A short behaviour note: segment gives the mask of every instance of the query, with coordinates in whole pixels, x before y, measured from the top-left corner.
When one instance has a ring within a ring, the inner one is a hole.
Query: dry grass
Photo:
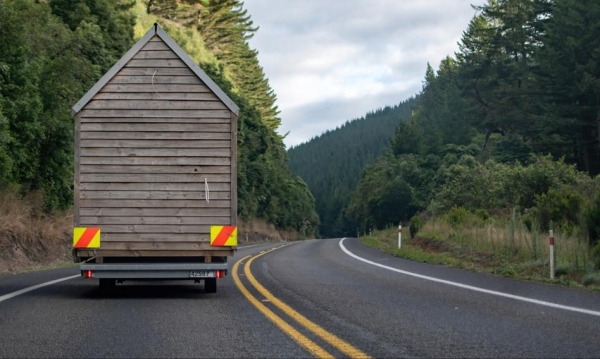
[[[71,262],[71,249],[73,218],[72,212],[59,212],[48,214],[43,211],[43,195],[39,192],[35,192],[22,199],[15,191],[6,190],[0,193],[0,273],[13,273]],[[254,219],[246,221],[239,220],[239,244],[294,240],[298,239],[298,232],[277,230],[273,225],[259,219]]]
[[[247,242],[252,243],[275,241],[286,241],[290,240],[292,241],[300,239],[297,231],[287,231],[275,228],[273,224],[269,223],[262,219],[252,218],[254,219],[244,220],[238,218],[238,242],[242,245]]]
[[[408,234],[404,236],[402,249],[397,249],[397,233],[394,228],[373,232],[373,236],[361,237],[363,244],[376,248],[396,256],[421,262],[433,263],[531,280],[551,282],[567,285],[583,285],[592,290],[600,290],[600,272],[594,272],[595,264],[592,259],[592,254],[586,239],[558,230],[554,231],[555,239],[555,280],[549,280],[549,256],[548,233],[541,233],[534,229],[530,231],[519,221],[513,219],[502,221],[489,220],[475,225],[471,223],[453,226],[443,219],[431,219],[424,224],[415,238],[411,238]]]
[[[419,234],[421,236],[450,242],[454,245],[471,249],[480,252],[487,253],[506,260],[519,262],[532,261],[545,262],[549,261],[549,247],[548,243],[549,233],[542,233],[535,229],[530,231],[520,222],[511,220],[506,223],[496,223],[492,221],[479,227],[471,226],[460,226],[454,227],[442,220],[430,220],[424,225]],[[563,233],[557,230],[554,234],[555,238],[555,259],[557,266],[561,265],[577,270],[587,271],[592,269],[593,265],[587,241],[577,236]]]
[[[29,268],[65,262],[70,259],[70,247],[73,219],[72,213],[68,212],[50,214],[45,214],[43,210],[43,195],[39,192],[35,192],[24,198],[12,191],[2,191],[0,195],[0,273],[15,272]]]

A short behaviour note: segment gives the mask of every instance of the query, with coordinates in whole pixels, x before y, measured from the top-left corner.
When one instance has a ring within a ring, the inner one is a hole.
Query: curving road
[[[235,271],[219,282],[218,294],[204,294],[201,285],[186,283],[125,283],[111,296],[100,295],[95,281],[80,278],[68,279],[11,297],[10,294],[36,285],[78,274],[76,268],[0,277],[0,357],[266,357],[359,356],[384,357],[600,357],[600,294],[578,290],[520,281],[411,262],[389,256],[360,245],[356,239],[333,239],[300,242],[289,245],[264,245],[241,248],[231,264]]]

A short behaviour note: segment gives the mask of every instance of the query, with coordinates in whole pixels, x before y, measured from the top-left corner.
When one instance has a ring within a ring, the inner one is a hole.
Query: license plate
[[[216,277],[215,272],[214,270],[194,270],[190,271],[190,277],[193,278],[212,278]]]

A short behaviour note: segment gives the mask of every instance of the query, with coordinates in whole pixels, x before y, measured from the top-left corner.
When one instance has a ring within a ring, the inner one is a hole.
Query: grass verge
[[[422,236],[417,236],[413,239],[408,239],[404,236],[401,250],[397,248],[397,230],[393,228],[386,230],[374,231],[371,236],[360,237],[361,244],[380,250],[393,256],[418,262],[434,264],[480,272],[507,277],[556,284],[587,289],[600,292],[600,272],[586,272],[567,264],[559,264],[555,269],[555,279],[549,279],[549,266],[548,261],[543,259],[532,260],[522,256],[519,252],[508,253],[504,252],[500,255],[492,252],[471,248],[467,244],[439,238],[429,238]]]

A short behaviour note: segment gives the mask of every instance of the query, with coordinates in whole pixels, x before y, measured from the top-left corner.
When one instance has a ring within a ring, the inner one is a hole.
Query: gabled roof
[[[239,114],[239,108],[217,85],[187,54],[163,29],[156,24],[154,25],[108,72],[79,100],[72,108],[73,115],[82,110],[85,106],[141,49],[155,35],[159,36],[169,47],[206,85],[234,114]]]

